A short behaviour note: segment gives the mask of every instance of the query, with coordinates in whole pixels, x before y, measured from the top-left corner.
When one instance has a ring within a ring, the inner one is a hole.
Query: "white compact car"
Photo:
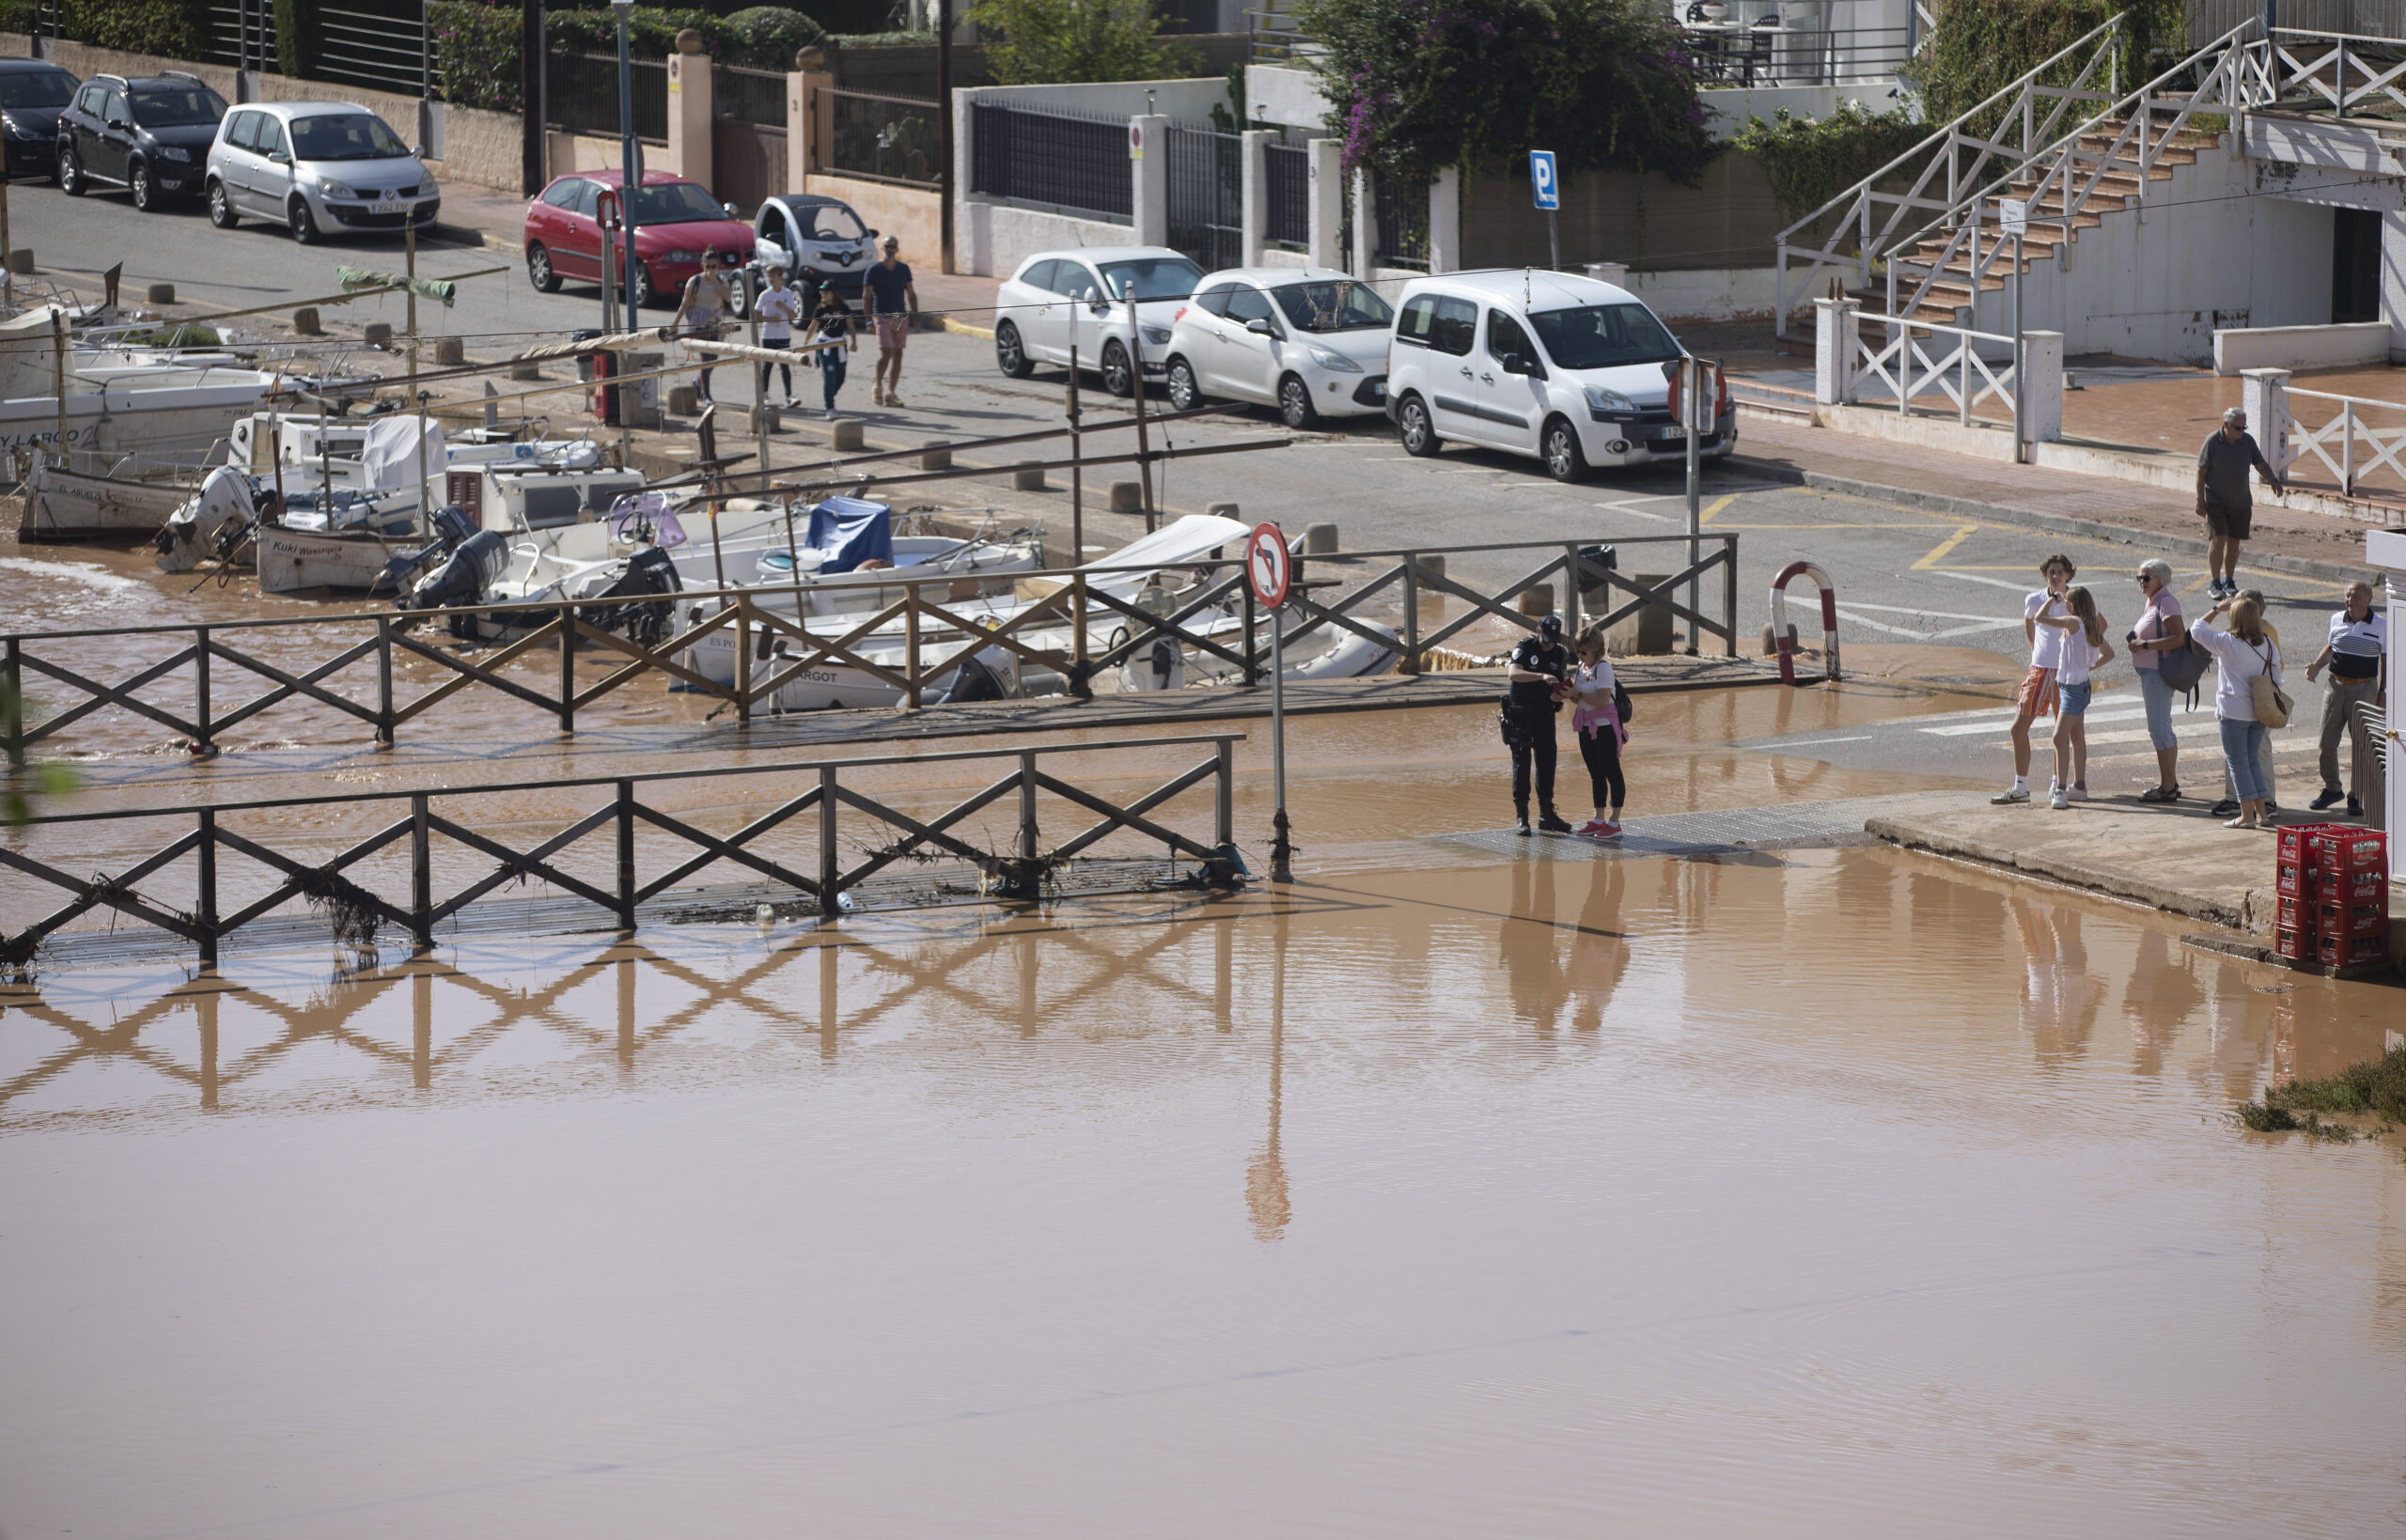
[[[360,106],[337,101],[277,101],[241,107],[226,115],[205,162],[205,188],[212,224],[229,229],[244,215],[285,224],[301,244],[314,243],[325,234],[356,230],[389,231],[432,223],[441,209],[437,185],[419,160],[417,148],[405,145],[381,118]]]
[[[1112,396],[1132,395],[1131,345],[1148,381],[1164,376],[1173,317],[1195,294],[1203,274],[1191,260],[1172,249],[1148,247],[1099,247],[1035,254],[1024,261],[999,288],[995,337],[997,364],[1007,378],[1025,378],[1037,364],[1067,365],[1074,343],[1081,370],[1098,372]]]
[[[1173,408],[1184,412],[1214,397],[1276,406],[1287,427],[1307,428],[1321,415],[1364,415],[1383,412],[1392,311],[1374,289],[1334,269],[1226,269],[1203,278],[1194,301],[1174,315],[1166,362],[1166,387]]]
[[[1574,274],[1516,270],[1453,273],[1411,281],[1399,298],[1391,350],[1387,410],[1408,454],[1430,457],[1451,439],[1539,458],[1556,480],[1576,480],[1591,466],[1642,465],[1685,456],[1684,431],[1671,419],[1665,366],[1685,351],[1646,304],[1616,286]],[[1737,442],[1736,414],[1724,390],[1701,452],[1712,459],[1729,455]]]

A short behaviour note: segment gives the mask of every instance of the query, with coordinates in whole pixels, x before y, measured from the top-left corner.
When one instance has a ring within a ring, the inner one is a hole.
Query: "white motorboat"
[[[61,306],[46,303],[0,322],[0,454],[39,449],[55,459],[73,453],[113,458],[183,448],[195,459],[227,432],[229,421],[284,382],[280,373],[245,366],[233,353],[105,343],[69,334],[63,359],[58,346],[59,331],[74,319]]]
[[[73,542],[139,537],[155,534],[178,506],[193,497],[195,490],[184,477],[161,478],[95,474],[70,468],[44,457],[37,459],[26,480],[17,532],[21,542]]]

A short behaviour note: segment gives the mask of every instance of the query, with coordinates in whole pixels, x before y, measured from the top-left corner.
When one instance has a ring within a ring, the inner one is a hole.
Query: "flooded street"
[[[1495,827],[1499,789],[1469,713],[1414,713],[1412,732],[1330,718],[1299,771],[1304,882],[1223,900],[1166,894],[855,915],[837,926],[657,926],[634,938],[455,936],[427,959],[342,969],[327,947],[231,955],[218,978],[137,961],[75,967],[0,996],[0,1521],[8,1535],[863,1534],[2367,1534],[2398,1527],[2406,1435],[2406,1166],[2393,1139],[2338,1146],[2241,1132],[2229,1112],[2273,1074],[2322,1074],[2376,1053],[2399,1020],[2397,991],[2277,972],[2184,948],[2179,921],[1878,848],[1604,859],[1434,832]],[[1676,743],[1746,734],[1784,701],[1843,718],[1863,697],[1753,692],[1656,700],[1633,811],[1774,801],[1779,760],[1750,759],[1723,797]],[[1866,772],[1828,772],[1815,797],[1893,789]]]

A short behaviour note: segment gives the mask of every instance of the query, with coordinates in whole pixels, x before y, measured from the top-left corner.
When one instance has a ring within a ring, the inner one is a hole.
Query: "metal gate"
[[[768,197],[786,192],[788,138],[784,128],[773,128],[728,116],[718,116],[712,126],[712,194],[723,202],[734,204],[747,219]]]
[[[315,74],[319,78],[427,98],[433,96],[431,47],[421,0],[346,0],[342,7],[323,7],[313,12],[318,31]]]
[[[1168,130],[1168,243],[1209,272],[1242,265],[1242,140],[1238,135],[1173,127]]]
[[[1268,218],[1265,238],[1273,243],[1302,247],[1309,243],[1309,181],[1308,152],[1301,148],[1274,144],[1267,147],[1266,166]]]
[[[1429,258],[1429,184],[1424,181],[1407,181],[1378,170],[1371,175],[1375,234],[1375,261],[1378,267],[1426,270]]]
[[[1133,218],[1133,194],[1126,121],[976,103],[972,105],[971,192],[989,196],[1056,209],[1124,224]]]

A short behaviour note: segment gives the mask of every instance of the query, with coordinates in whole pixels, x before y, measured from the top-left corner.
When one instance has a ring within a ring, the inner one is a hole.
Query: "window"
[[[273,156],[286,151],[286,136],[284,124],[271,115],[262,114],[256,126],[255,135],[258,152],[265,156]]]
[[[1467,300],[1439,295],[1423,295],[1412,301],[1405,307],[1398,334],[1406,340],[1419,342],[1446,353],[1464,357],[1471,352],[1476,331],[1477,306]]]
[[[84,86],[74,103],[76,110],[98,117],[105,89],[97,85]]]
[[[1529,319],[1549,357],[1560,367],[1577,370],[1668,361],[1682,356],[1679,346],[1647,307],[1635,303],[1543,312]]]
[[[1376,292],[1362,283],[1333,281],[1285,286],[1273,292],[1288,320],[1300,332],[1315,334],[1362,329],[1385,329],[1393,322],[1393,310]]]
[[[635,220],[642,226],[726,220],[727,214],[699,185],[686,181],[641,185],[635,192],[633,200]]]
[[[1053,290],[1075,300],[1089,301],[1099,297],[1101,291],[1092,272],[1081,263],[1064,260],[1057,263]]]
[[[211,88],[196,85],[167,86],[147,86],[132,94],[131,103],[133,121],[144,129],[215,125],[225,114],[226,103]]]
[[[405,157],[410,151],[381,119],[365,112],[316,115],[293,119],[292,130],[295,158],[305,162],[359,161]]]
[[[257,112],[246,111],[232,115],[227,128],[224,130],[226,141],[231,148],[250,152],[257,151],[257,132],[262,115]]]
[[[1247,284],[1233,287],[1226,313],[1226,319],[1242,328],[1256,319],[1268,320],[1272,315],[1269,300],[1258,290]]]
[[[0,72],[0,108],[12,109],[58,108],[68,105],[74,96],[77,83],[74,76],[62,70],[35,70]]]
[[[1107,290],[1114,299],[1157,300],[1187,298],[1204,276],[1200,270],[1184,257],[1147,257],[1110,263],[1101,269]]]
[[[579,189],[584,183],[578,179],[562,179],[546,189],[541,199],[546,204],[565,210],[572,210],[577,198]]]
[[[1059,265],[1056,261],[1048,259],[1031,262],[1017,281],[1039,291],[1052,291],[1056,271]]]
[[[128,122],[128,112],[124,97],[121,92],[113,87],[106,90],[100,115],[103,123],[112,127]]]
[[[600,196],[603,190],[599,183],[586,179],[572,183],[572,200],[569,208],[571,212],[587,219],[597,219]]]
[[[1230,298],[1238,288],[1233,282],[1214,285],[1199,293],[1195,302],[1198,307],[1213,317],[1226,317]]]
[[[1491,309],[1488,314],[1488,339],[1490,355],[1499,360],[1516,355],[1533,364],[1538,361],[1536,351],[1519,322],[1503,312]]]
[[[834,241],[850,241],[865,239],[867,232],[851,210],[843,205],[819,205],[807,212],[806,216],[812,224],[812,239]]]

